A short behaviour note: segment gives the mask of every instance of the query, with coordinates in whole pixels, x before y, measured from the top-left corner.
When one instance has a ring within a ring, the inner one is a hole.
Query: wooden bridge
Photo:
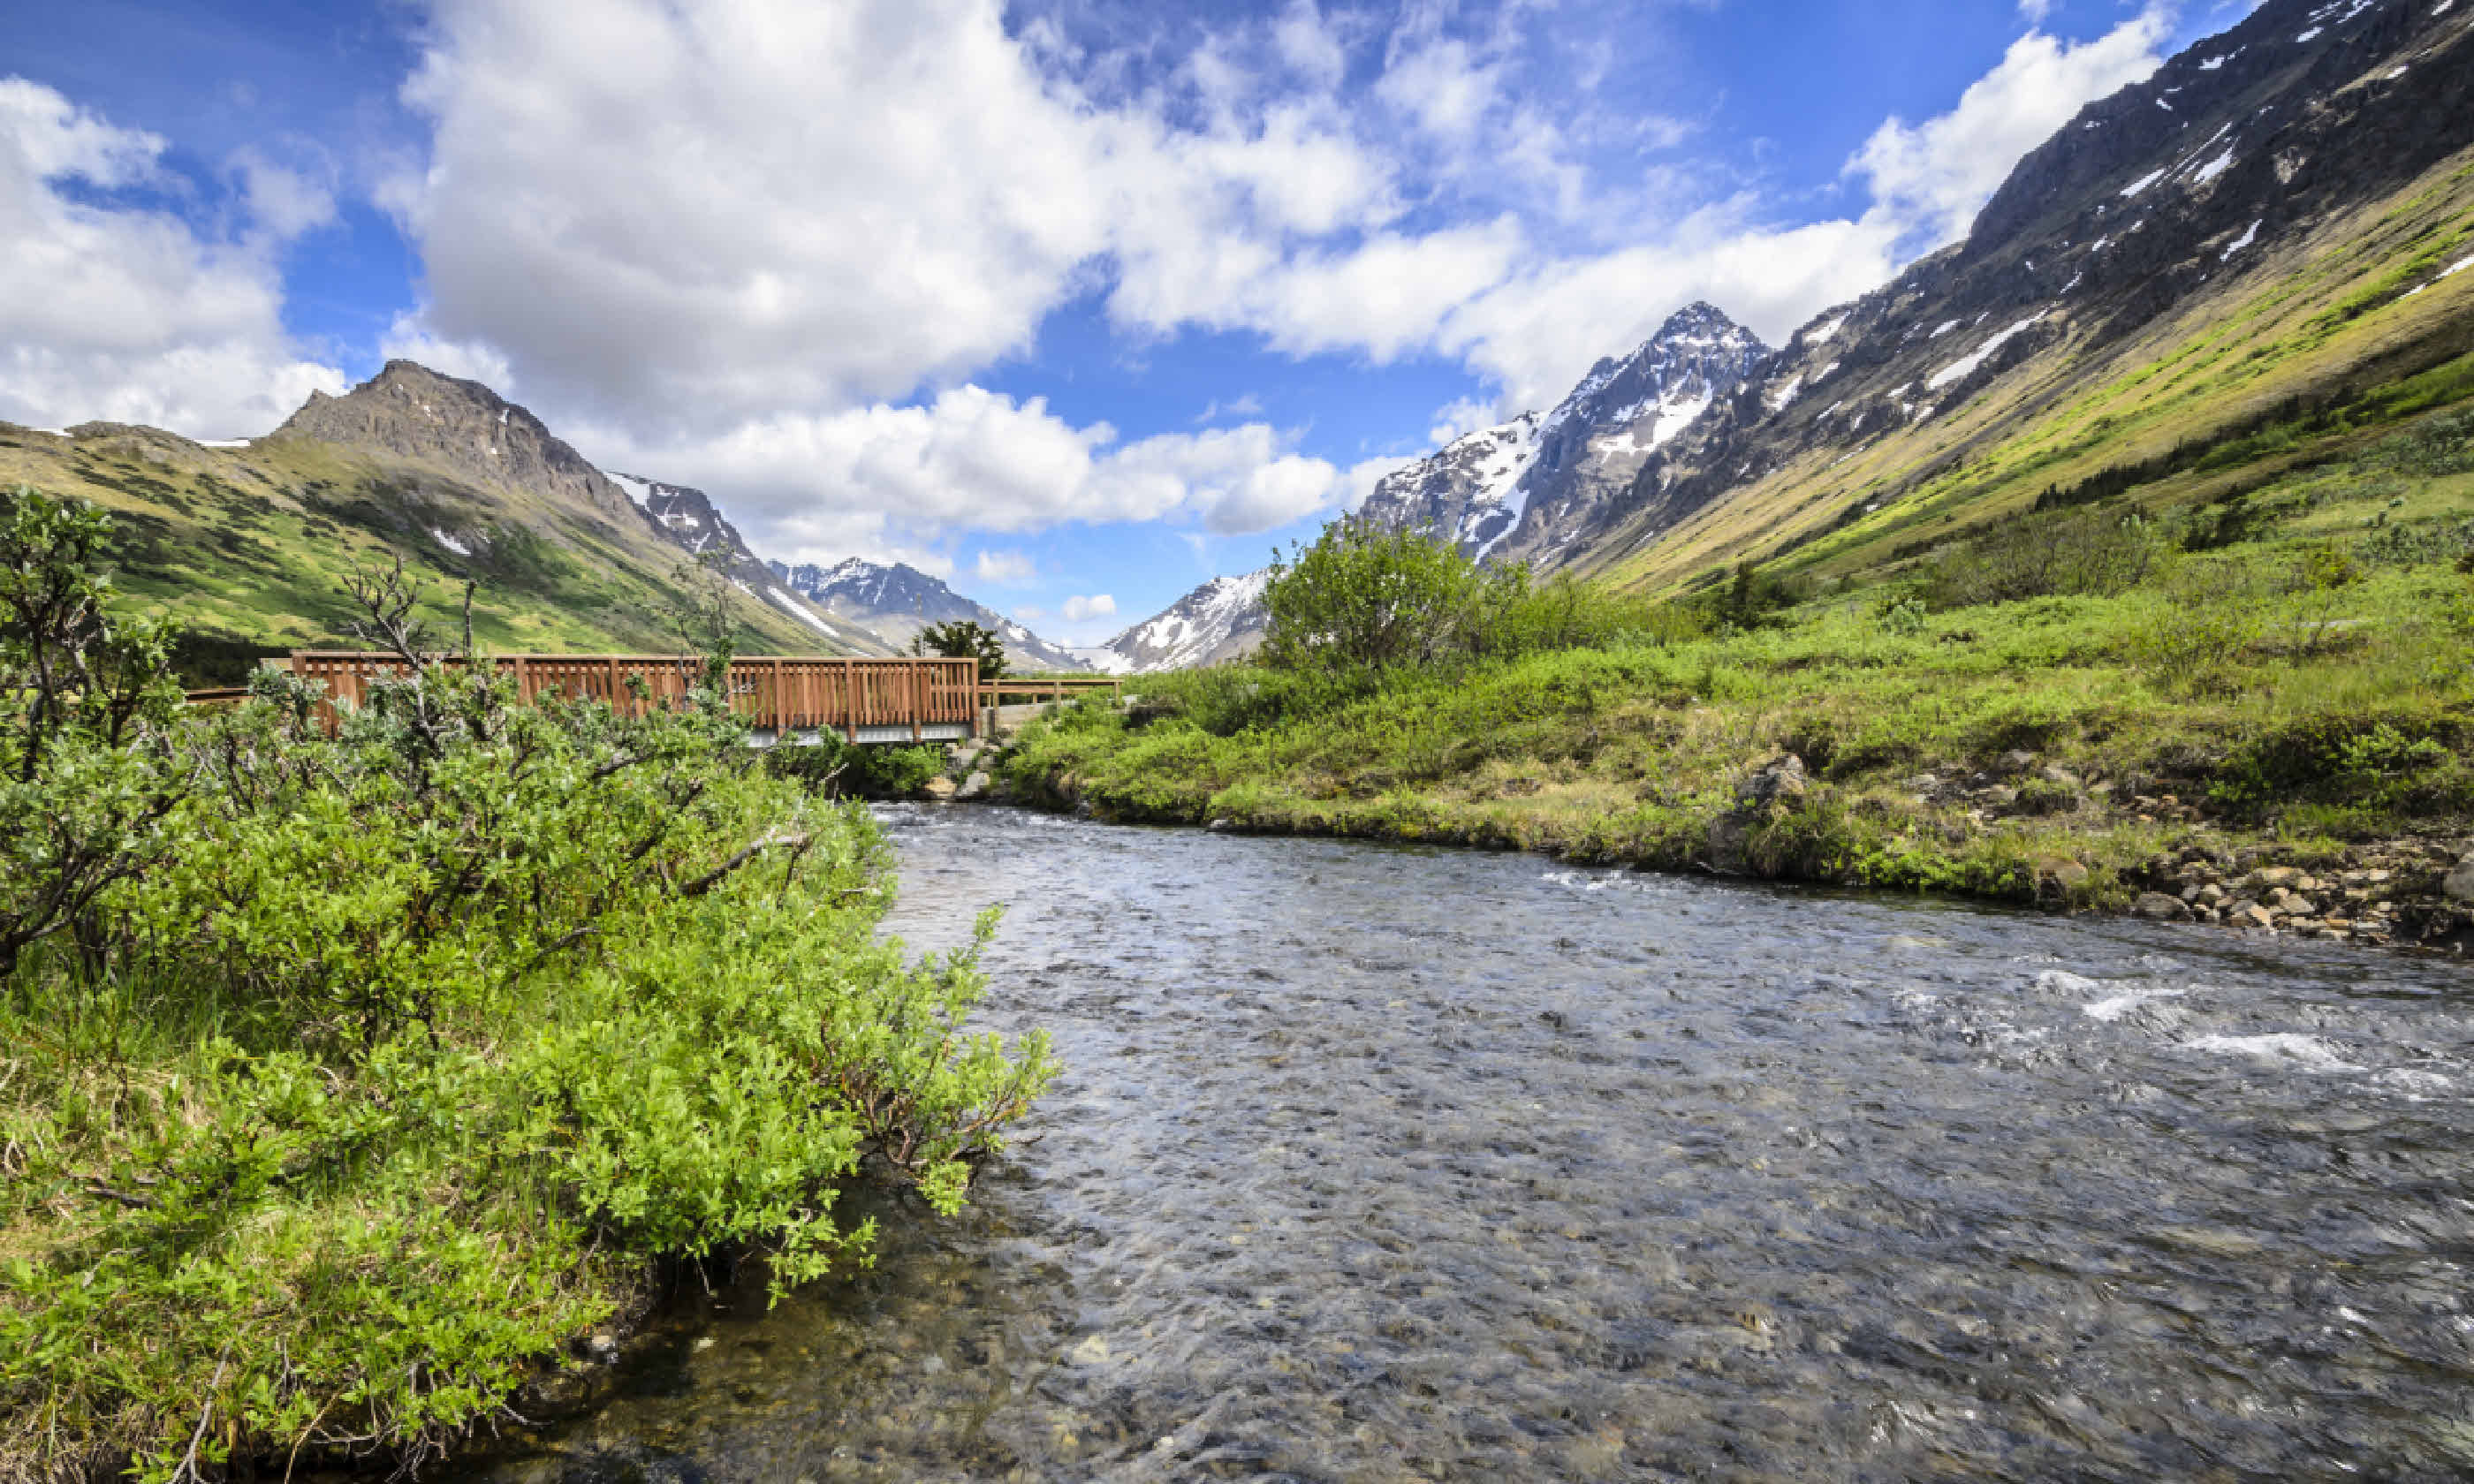
[[[982,682],[974,658],[858,658],[828,657],[757,657],[732,660],[727,688],[732,710],[749,722],[759,745],[831,730],[853,743],[912,743],[966,739],[992,726],[995,708],[1007,698],[1055,701],[1122,685],[1113,677],[1030,675]],[[520,701],[529,704],[547,694],[576,701],[600,701],[631,715],[682,701],[699,674],[702,660],[692,656],[602,655],[514,655],[490,658],[501,675],[512,675]],[[379,652],[297,651],[278,664],[326,686],[325,715],[331,726],[339,706],[359,706],[375,680],[405,669],[400,658]],[[224,698],[218,691],[192,698],[203,701]]]

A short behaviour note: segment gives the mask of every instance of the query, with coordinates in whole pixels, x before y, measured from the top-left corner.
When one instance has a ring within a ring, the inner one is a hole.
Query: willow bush
[[[837,1216],[838,1188],[868,1171],[949,1214],[1055,1071],[1039,1033],[1009,1043],[967,1025],[983,987],[974,946],[916,963],[875,931],[892,894],[889,850],[868,814],[756,764],[718,692],[630,716],[602,704],[521,706],[487,667],[425,662],[399,572],[371,579],[371,639],[400,651],[408,670],[327,736],[302,685],[262,672],[246,706],[212,717],[180,713],[161,695],[159,632],[114,630],[74,534],[100,517],[21,491],[5,513],[11,582],[84,595],[78,622],[0,631],[0,732],[12,740],[6,922],[35,924],[52,896],[70,904],[22,942],[0,1002],[0,1478],[61,1478],[130,1469],[148,1481],[199,1480],[256,1458],[384,1455],[414,1466],[495,1416],[577,1337],[637,1303],[663,1259],[764,1260],[776,1288],[868,1262],[874,1227]],[[70,640],[130,671],[124,691],[47,681]],[[111,693],[140,696],[113,735]],[[23,737],[52,739],[31,767]]]

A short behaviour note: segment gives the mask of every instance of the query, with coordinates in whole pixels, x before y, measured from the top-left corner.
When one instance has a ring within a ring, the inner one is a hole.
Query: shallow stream
[[[1037,1139],[982,1181],[965,1218],[942,1223],[891,1212],[876,1270],[783,1302],[732,1293],[625,1370],[617,1400],[483,1472],[507,1484],[683,1480],[2147,1479],[2462,1477],[2474,1465],[2474,974],[2457,965],[2142,924],[1564,868],[1538,858],[1114,827],[1004,809],[892,807],[905,898],[889,927],[922,948],[964,942],[982,904],[1011,904],[992,954],[989,1024],[1050,1027],[1068,1070],[1034,1120]]]

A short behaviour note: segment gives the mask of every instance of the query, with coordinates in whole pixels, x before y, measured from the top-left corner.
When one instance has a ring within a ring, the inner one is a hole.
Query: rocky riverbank
[[[1578,863],[1906,891],[1937,890],[2065,911],[2113,912],[2235,932],[2463,954],[2474,952],[2474,837],[2441,834],[2353,843],[2287,840],[2226,824],[2166,779],[2086,778],[2030,752],[2014,751],[1981,772],[1917,775],[1892,790],[1846,790],[1817,779],[1793,753],[1744,773],[1728,804],[1653,830],[1622,830],[1613,819],[1576,829],[1543,782],[1508,779],[1482,812],[1452,807],[1453,801],[1307,801],[1274,795],[1191,802],[1051,769],[996,742],[955,750],[929,798],[1015,803],[1119,822],[1197,826],[1217,831],[1357,838],[1532,850]],[[1885,825],[1900,854],[1880,850]]]

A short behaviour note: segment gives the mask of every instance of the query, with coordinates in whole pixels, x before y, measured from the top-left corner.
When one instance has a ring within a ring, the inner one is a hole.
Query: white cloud
[[[1117,612],[1117,605],[1112,595],[1103,593],[1090,596],[1068,596],[1059,608],[1061,615],[1068,623],[1079,623],[1093,618],[1111,616]]]
[[[1497,425],[1506,420],[1495,400],[1465,397],[1456,399],[1436,411],[1427,438],[1431,446],[1440,449],[1473,432]]]
[[[2041,24],[2050,14],[2056,0],[2018,0],[2018,10],[2022,17],[2032,24]]]
[[[1388,456],[1364,460],[1352,465],[1343,473],[1341,509],[1350,512],[1356,511],[1371,493],[1382,478],[1414,461],[1406,457]]]
[[[1849,163],[1848,172],[1872,185],[1873,204],[1860,216],[1784,226],[1764,222],[1758,199],[1728,200],[1693,212],[1650,242],[1599,254],[1539,260],[1448,312],[1436,341],[1502,389],[1497,408],[1533,409],[1551,405],[1602,355],[1637,345],[1678,306],[1706,299],[1775,344],[1819,311],[1880,285],[1910,257],[1958,237],[2024,153],[2041,143],[2085,104],[2152,73],[2169,28],[2164,12],[2151,8],[2095,40],[2074,45],[2033,33],[2012,45],[1997,67],[1967,89],[1953,111],[1913,126],[1887,120]],[[1454,424],[1465,410],[1457,406],[1440,416]]]
[[[1256,394],[1249,393],[1225,403],[1214,398],[1193,420],[1198,424],[1207,423],[1225,417],[1242,417],[1260,416],[1265,410],[1263,402]]]
[[[229,240],[206,234],[165,208],[113,201],[177,195],[185,183],[168,177],[160,162],[166,142],[154,134],[114,126],[46,86],[19,78],[0,78],[0,418],[41,426],[92,419],[143,422],[204,438],[253,435],[272,429],[314,390],[342,391],[342,373],[295,354],[283,330],[275,251],[283,240],[330,214],[304,180],[263,161],[244,158],[241,228]]]
[[[1110,425],[1072,426],[1036,398],[1025,402],[974,386],[962,386],[917,406],[874,405],[835,414],[780,414],[708,439],[647,443],[621,425],[578,428],[578,444],[605,467],[688,470],[717,494],[757,547],[796,561],[871,555],[954,530],[1032,532],[1074,523],[1171,520],[1224,535],[1254,534],[1342,504],[1352,496],[1357,474],[1292,451],[1289,437],[1261,422],[1124,442]]]
[[[336,203],[332,181],[279,163],[255,148],[238,151],[231,165],[241,182],[247,214],[260,230],[279,242],[290,240],[336,220]]]
[[[1148,75],[1068,45],[1050,18],[1008,32],[1000,0],[430,0],[424,58],[403,95],[434,127],[426,155],[379,192],[422,248],[424,302],[390,328],[384,349],[519,394],[594,453],[712,488],[764,549],[811,558],[859,552],[944,565],[952,531],[1030,532],[1080,521],[1164,520],[1216,535],[1251,534],[1361,500],[1379,460],[1342,469],[1259,421],[1133,440],[970,384],[983,367],[1031,348],[1047,314],[1085,297],[1138,337],[1204,329],[1250,333],[1278,353],[1457,357],[1493,391],[1438,414],[1435,439],[1557,399],[1595,358],[1637,343],[1680,303],[1706,297],[1774,340],[1814,312],[1880,282],[1909,251],[1958,230],[2013,160],[2082,102],[2151,67],[2164,30],[2153,12],[2081,46],[2031,33],[1942,118],[1886,122],[1847,167],[1875,198],[1861,217],[1784,226],[1758,198],[1649,210],[1678,178],[1652,167],[1593,191],[1575,158],[1584,128],[1518,70],[1513,12],[1489,36],[1419,9],[1389,36],[1305,0]],[[285,345],[275,259],[281,243],[333,220],[332,185],[314,159],[234,156],[237,227],[219,238],[164,212],[71,201],[63,180],[110,192],[156,179],[164,141],[83,114],[46,87],[0,83],[0,212],[14,225],[0,245],[0,416],[131,418],[209,434],[261,431],[338,375]],[[1675,144],[1694,126],[1664,117],[1592,126],[1628,134],[1627,158]],[[1244,397],[1197,420],[1253,415]]]
[[[1873,216],[1896,223],[1930,248],[1958,238],[2022,156],[2046,140],[2085,104],[2149,76],[2163,60],[2160,49],[2170,34],[2171,17],[2162,7],[2152,7],[2101,37],[2075,45],[2034,31],[2013,43],[1999,65],[1968,88],[1953,110],[1912,127],[1894,117],[1884,123],[1850,161],[1849,172],[1868,179],[1876,202]]]
[[[1443,329],[1443,344],[1503,389],[1498,407],[1542,410],[1562,397],[1599,357],[1638,345],[1677,307],[1705,299],[1774,343],[1819,310],[1877,286],[1895,271],[1897,229],[1892,224],[1837,220],[1789,227],[1768,227],[1747,221],[1745,205],[1738,203],[1696,214],[1661,243],[1540,265],[1454,311]],[[1447,424],[1483,415],[1479,427],[1501,419],[1458,405],[1441,415]]]
[[[1031,581],[1036,574],[1036,565],[1029,556],[1016,552],[983,549],[977,554],[973,568],[974,576],[981,582],[998,585],[1013,585]]]

